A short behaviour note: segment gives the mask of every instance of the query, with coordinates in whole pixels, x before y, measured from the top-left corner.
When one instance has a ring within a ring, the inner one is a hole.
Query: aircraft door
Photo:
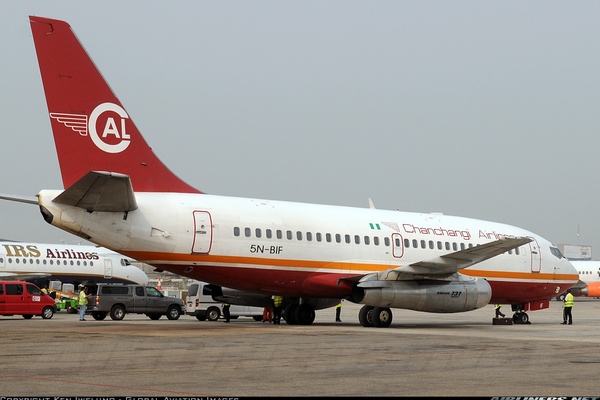
[[[541,270],[541,253],[539,245],[535,238],[531,237],[529,238],[534,239],[529,244],[531,256],[531,271],[534,272],[540,272]]]
[[[105,260],[104,261],[104,278],[111,279],[112,277],[113,268],[112,265],[112,260],[108,259],[107,259]]]
[[[395,258],[399,258],[403,257],[404,251],[404,246],[402,236],[398,233],[393,233],[391,237],[392,241],[392,253]]]
[[[212,221],[210,213],[206,211],[193,211],[194,223],[194,236],[192,248],[192,253],[197,253],[208,254],[210,251],[212,243]]]

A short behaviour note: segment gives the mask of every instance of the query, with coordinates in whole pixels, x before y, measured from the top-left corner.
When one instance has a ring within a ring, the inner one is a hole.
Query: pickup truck
[[[89,301],[86,313],[91,315],[96,320],[104,320],[108,314],[114,320],[122,320],[127,313],[131,313],[144,314],[153,320],[158,320],[162,315],[166,315],[169,320],[177,320],[183,312],[185,314],[185,306],[182,300],[178,298],[164,296],[157,288],[150,286],[144,286],[133,284],[99,284],[90,288],[91,295]]]

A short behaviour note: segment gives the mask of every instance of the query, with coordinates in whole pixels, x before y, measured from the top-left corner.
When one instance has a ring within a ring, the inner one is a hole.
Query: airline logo
[[[129,120],[129,116],[123,108],[113,103],[102,103],[95,108],[89,116],[82,114],[59,113],[55,112],[50,112],[50,118],[53,119],[83,136],[89,135],[95,145],[101,150],[108,153],[119,153],[125,150],[129,146],[131,138],[126,129],[126,121]],[[98,127],[102,127],[99,132]]]

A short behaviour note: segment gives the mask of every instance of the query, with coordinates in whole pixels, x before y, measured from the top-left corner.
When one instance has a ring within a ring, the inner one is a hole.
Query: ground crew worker
[[[574,305],[574,297],[569,288],[566,293],[565,297],[563,301],[563,323],[561,324],[572,324],[572,309]]]
[[[341,313],[342,303],[343,300],[339,300],[341,301],[336,305],[336,322],[342,322],[340,318],[341,317]]]
[[[78,300],[78,304],[80,308],[79,315],[79,320],[81,321],[85,321],[85,317],[88,301],[88,297],[91,296],[87,294],[87,287],[84,286],[81,290],[80,289]]]
[[[273,298],[273,303],[274,307],[273,312],[273,323],[276,324],[280,324],[281,315],[282,309],[281,310],[282,305],[283,297],[278,295],[274,295]]]
[[[231,315],[230,317],[230,312],[229,307],[230,309],[230,304],[226,303],[223,303],[223,308],[222,306],[223,312],[223,314],[226,320],[223,322],[228,323],[230,322]]]
[[[498,318],[500,316],[504,318],[506,316],[501,311],[502,304],[495,304],[495,317]]]

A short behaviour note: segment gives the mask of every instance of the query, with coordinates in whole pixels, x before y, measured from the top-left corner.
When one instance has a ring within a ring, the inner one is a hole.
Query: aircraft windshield
[[[555,256],[560,259],[564,258],[564,255],[562,254],[558,248],[554,247],[550,247],[551,253]]]

